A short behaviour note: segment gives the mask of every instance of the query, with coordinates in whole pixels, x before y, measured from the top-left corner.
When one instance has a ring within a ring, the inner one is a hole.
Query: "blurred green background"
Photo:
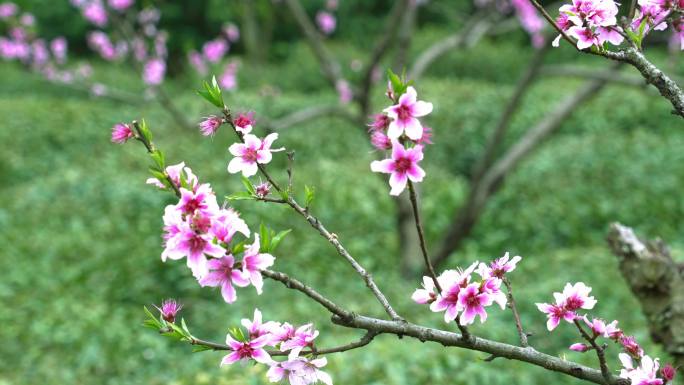
[[[221,352],[191,353],[191,347],[170,341],[142,327],[142,307],[172,296],[186,304],[182,314],[194,335],[222,342],[228,329],[260,307],[266,319],[301,323],[312,320],[321,331],[319,346],[331,346],[356,339],[360,333],[333,326],[319,306],[269,280],[261,297],[251,288],[238,290],[238,303],[226,305],[215,290],[200,288],[182,262],[161,263],[161,215],[165,205],[174,203],[171,196],[146,185],[148,158],[137,142],[118,147],[109,142],[112,124],[145,117],[169,163],[184,161],[221,196],[241,190],[240,177],[226,174],[227,148],[234,139],[226,130],[209,139],[195,131],[178,127],[156,104],[131,104],[99,99],[49,83],[11,63],[0,63],[0,304],[0,384],[264,384],[264,367],[247,365],[219,368]],[[681,119],[670,114],[670,106],[653,92],[612,84],[596,98],[581,106],[561,130],[523,162],[488,206],[472,237],[449,261],[449,267],[465,266],[476,260],[489,260],[508,251],[525,257],[512,277],[525,327],[532,333],[531,342],[538,350],[595,366],[593,356],[568,351],[566,347],[577,340],[572,328],[562,325],[550,336],[534,303],[546,301],[568,281],[585,281],[599,301],[594,314],[609,319],[618,319],[623,329],[636,336],[649,354],[668,359],[648,338],[645,321],[603,240],[609,222],[620,221],[646,235],[663,237],[679,256],[682,242],[684,135]],[[301,197],[304,183],[317,188],[313,211],[374,276],[400,313],[415,322],[447,329],[440,316],[412,303],[409,297],[420,281],[400,277],[396,221],[386,183],[369,171],[368,163],[375,158],[363,129],[330,117],[282,130],[278,143],[296,151],[295,184]],[[423,164],[429,175],[421,186],[423,215],[429,243],[434,248],[466,192],[466,177],[532,53],[526,34],[516,31],[449,54],[434,64],[418,84],[420,95],[436,105],[428,123],[434,128],[435,144],[427,149]],[[485,355],[391,336],[380,336],[367,348],[329,357],[328,371],[337,384],[569,384],[578,380],[505,359],[483,362]],[[235,202],[235,206],[254,230],[262,220],[277,229],[293,228],[278,250],[275,268],[299,278],[354,311],[379,317],[383,314],[356,275],[328,243],[285,208],[252,202]],[[338,97],[325,83],[312,56],[294,29],[272,48],[278,58],[240,68],[240,89],[226,97],[231,107],[256,111],[257,115],[277,116],[318,103],[336,103]],[[555,103],[578,87],[582,81],[555,77],[538,82],[524,100],[507,139],[508,144],[549,111]],[[340,32],[328,44],[342,63],[364,58],[370,42],[361,36],[375,32],[384,15],[370,9],[361,20],[376,20],[360,33],[343,0],[339,16]],[[180,72],[164,85],[192,122],[214,111],[195,94],[196,81]],[[415,35],[410,57],[455,29],[436,8],[429,8]],[[471,328],[475,334],[515,344],[516,336],[510,313],[492,308],[488,323]],[[135,87],[138,78],[123,65],[96,64],[97,76]],[[604,68],[609,64],[597,58],[578,58],[570,48],[554,50],[548,61]],[[25,2],[50,25],[74,12],[63,7],[48,11],[37,2]],[[269,167],[280,180],[285,180],[285,156],[280,154]],[[667,67],[665,51],[655,46],[650,52],[656,62]],[[375,90],[374,111],[385,107],[382,85]],[[221,15],[228,8],[211,1],[206,15]],[[277,97],[262,97],[264,86],[281,90]],[[617,348],[608,350],[615,369]],[[74,42],[82,32],[70,26]],[[201,41],[204,32],[187,36]],[[681,75],[681,66],[667,68]],[[181,36],[191,32],[170,30]]]

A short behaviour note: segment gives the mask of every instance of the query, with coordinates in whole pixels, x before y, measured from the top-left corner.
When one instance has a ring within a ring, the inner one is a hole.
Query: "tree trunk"
[[[607,240],[613,253],[617,256],[621,273],[641,305],[642,311],[647,318],[650,335],[653,341],[661,345],[675,360],[675,366],[684,366],[684,265],[676,262],[672,259],[669,249],[662,240],[658,239],[644,242],[635,235],[632,229],[614,222],[610,227]]]

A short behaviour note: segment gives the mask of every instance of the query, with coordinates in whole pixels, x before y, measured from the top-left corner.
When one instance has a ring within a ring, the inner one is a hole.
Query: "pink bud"
[[[206,118],[201,122],[199,123],[199,127],[202,135],[207,136],[211,136],[215,134],[215,133],[221,125],[223,121],[221,118],[212,115]]]
[[[134,133],[127,124],[119,123],[113,127],[112,132],[111,140],[115,143],[122,144],[126,142],[130,138],[134,137]]]
[[[668,382],[673,381],[674,378],[677,370],[669,363],[662,367],[661,372],[662,377]]]
[[[589,350],[591,348],[587,345],[582,343],[576,343],[571,345],[570,345],[569,349],[578,352],[585,352]]]
[[[165,321],[173,323],[175,320],[177,313],[182,309],[183,305],[177,302],[173,299],[168,299],[163,301],[160,307],[155,306],[159,311],[162,317]]]

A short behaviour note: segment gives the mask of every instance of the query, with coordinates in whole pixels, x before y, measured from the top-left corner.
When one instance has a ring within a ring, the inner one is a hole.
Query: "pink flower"
[[[422,146],[418,145],[412,148],[407,149],[395,139],[392,143],[392,153],[391,158],[380,161],[373,161],[370,166],[372,171],[391,174],[389,182],[391,188],[390,195],[397,196],[405,189],[408,180],[418,183],[422,181],[425,175],[425,171],[417,165],[423,159]]]
[[[192,171],[189,167],[185,167],[185,162],[180,163],[175,165],[167,166],[165,169],[166,173],[174,184],[178,187],[182,187],[181,178],[183,178],[186,183],[186,186],[190,186],[194,190],[198,183],[198,178]],[[154,185],[162,189],[166,187],[156,178],[150,178],[146,180],[147,185],[148,184]],[[186,174],[181,174],[184,172]]]
[[[500,258],[493,261],[490,265],[491,275],[498,278],[503,279],[504,275],[512,271],[516,268],[517,264],[521,259],[521,256],[516,256],[509,260],[509,252],[506,252],[504,256]]]
[[[381,131],[375,131],[371,133],[371,138],[370,140],[372,145],[377,149],[383,151],[392,148],[392,140],[386,135]]]
[[[207,117],[201,122],[199,123],[199,127],[202,135],[207,136],[213,136],[223,122],[222,118],[212,115]]]
[[[95,25],[99,27],[104,27],[108,21],[108,17],[106,11],[104,7],[100,1],[97,0],[87,3],[82,10],[83,16],[90,22]]]
[[[232,90],[237,88],[237,79],[236,75],[238,67],[238,62],[230,62],[224,67],[224,71],[220,76],[218,81],[221,87],[226,90]]]
[[[547,325],[547,329],[550,331],[554,330],[558,325],[562,319],[568,322],[573,322],[576,316],[574,312],[568,310],[561,305],[555,304],[553,305],[545,303],[537,303],[536,305],[541,312],[546,313],[548,318]]]
[[[234,235],[238,232],[249,238],[250,234],[250,231],[245,222],[234,209],[229,208],[219,210],[219,212],[213,216],[212,221],[211,232],[219,241],[227,244],[231,242]]]
[[[296,329],[293,336],[289,339],[281,343],[280,350],[284,352],[290,350],[289,357],[291,359],[299,355],[299,354],[304,347],[313,345],[314,339],[318,336],[319,332],[313,329],[313,324],[306,324]]]
[[[422,289],[416,289],[412,295],[412,300],[419,304],[427,304],[431,303],[435,301],[437,297],[437,293],[435,291],[435,287],[434,282],[430,276],[424,276],[423,279]]]
[[[437,279],[442,289],[442,291],[434,302],[431,303],[430,310],[436,312],[445,311],[444,319],[447,323],[455,320],[459,313],[462,309],[459,304],[459,295],[462,289],[466,287],[470,281],[472,273],[479,262],[475,262],[464,271],[454,270],[448,270],[443,272]]]
[[[221,38],[217,38],[219,39],[212,40],[205,43],[202,48],[205,59],[211,63],[216,63],[222,59],[228,51],[229,47],[227,42]]]
[[[112,130],[111,141],[115,143],[122,144],[131,138],[135,136],[133,132],[130,127],[126,124],[121,123],[117,123]]]
[[[423,145],[426,144],[433,144],[432,139],[433,134],[432,133],[432,128],[430,127],[424,126],[423,128],[423,132],[421,138],[417,140],[413,140],[414,143]]]
[[[276,330],[280,327],[279,323],[273,321],[269,321],[264,323],[262,320],[262,315],[259,309],[255,309],[254,312],[253,320],[245,319],[241,319],[241,324],[247,329],[249,338],[254,339],[266,335],[271,336],[271,333]],[[273,342],[268,342],[267,345],[273,345]]]
[[[277,328],[271,331],[272,337],[272,345],[276,345],[279,343],[289,340],[295,336],[296,329],[289,323],[285,322]]]
[[[351,88],[349,84],[346,80],[340,80],[336,82],[336,89],[338,93],[340,103],[345,104],[350,103],[353,99],[353,93]]]
[[[458,306],[463,312],[460,320],[462,325],[467,325],[473,323],[475,316],[479,315],[481,324],[485,322],[487,318],[487,314],[484,307],[493,304],[493,297],[485,291],[481,291],[479,283],[471,283],[458,293]]]
[[[596,318],[594,318],[590,321],[587,316],[581,317],[585,323],[589,327],[592,332],[594,336],[608,337],[607,326],[604,320]]]
[[[376,114],[372,116],[373,120],[369,125],[369,132],[380,131],[386,131],[389,126],[392,120],[385,114]]]
[[[158,310],[163,319],[167,322],[174,323],[177,313],[182,309],[183,305],[177,302],[173,299],[167,299],[162,302],[160,307],[155,306]]]
[[[144,66],[143,73],[143,79],[145,83],[149,85],[154,86],[161,84],[164,78],[166,69],[166,65],[165,61],[159,58],[155,58],[146,62]]]
[[[263,279],[261,275],[261,271],[273,265],[275,258],[271,254],[265,253],[260,253],[260,243],[259,234],[255,234],[255,242],[245,250],[243,258],[243,273],[249,277],[249,281],[255,286],[258,294],[262,294],[263,283]]]
[[[567,283],[562,293],[562,297],[564,298],[564,305],[568,310],[573,311],[580,309],[592,309],[597,301],[589,295],[592,289],[581,282],[579,282],[573,285]]]
[[[243,134],[247,134],[251,132],[255,121],[253,112],[249,112],[245,113],[239,113],[237,117],[232,121],[235,126],[236,130]]]
[[[657,376],[659,365],[658,359],[653,359],[647,355],[645,355],[641,358],[639,366],[634,367],[630,356],[624,353],[620,353],[619,358],[623,366],[620,372],[620,377],[631,380],[631,385],[661,385],[665,382]]]
[[[2,19],[6,19],[13,16],[17,13],[18,9],[18,7],[13,3],[10,2],[0,3],[0,20]]]
[[[676,375],[676,371],[678,371],[669,363],[668,363],[661,368],[661,374],[666,381],[669,382],[673,381]]]
[[[616,341],[617,341],[623,336],[623,332],[617,326],[618,322],[619,321],[615,320],[608,324],[606,326],[606,335],[610,338]]]
[[[255,187],[255,192],[256,196],[260,198],[264,198],[267,197],[270,191],[270,186],[268,182],[263,182],[261,183]]]
[[[333,33],[336,27],[336,20],[335,16],[328,12],[324,11],[319,11],[316,16],[316,22],[319,29],[322,32],[326,35]]]
[[[201,75],[205,75],[208,71],[207,66],[201,54],[194,50],[188,53],[188,60],[193,69]]]
[[[332,385],[332,378],[327,374],[319,369],[327,364],[327,359],[324,357],[311,360],[303,357],[294,357],[286,361],[277,363],[271,366],[267,372],[267,376],[270,382],[278,382],[287,377],[290,385],[306,385],[315,383],[319,381],[327,385]]]
[[[182,222],[178,229],[178,233],[167,240],[162,256],[162,261],[166,261],[167,258],[177,260],[187,256],[187,265],[192,271],[194,276],[200,279],[207,275],[209,268],[205,254],[217,258],[221,258],[227,252],[224,248],[213,243],[213,235],[194,231],[187,222]]]
[[[643,349],[642,349],[633,336],[623,336],[619,339],[619,343],[622,345],[623,349],[633,357],[641,357],[644,353]]]
[[[134,0],[109,0],[108,3],[111,8],[116,10],[120,12],[125,10],[132,6],[134,4]]]
[[[589,350],[591,348],[587,345],[582,343],[576,343],[571,345],[570,345],[569,349],[578,352],[585,352]]]
[[[577,48],[584,49],[593,46],[601,47],[607,41],[615,45],[621,44],[624,38],[619,32],[619,27],[616,25],[618,9],[617,4],[612,0],[572,0],[572,4],[566,4],[561,6],[559,10],[560,14],[557,19],[558,25],[569,35],[577,39]],[[553,46],[558,46],[560,38],[560,34],[553,42]]]
[[[255,175],[258,170],[258,164],[266,164],[270,162],[272,158],[271,149],[271,145],[278,138],[278,133],[271,133],[262,140],[251,134],[244,135],[244,143],[234,143],[229,147],[229,151],[234,157],[229,163],[227,168],[228,172],[232,174],[242,172],[243,176],[248,177]]]
[[[55,58],[59,63],[63,63],[65,61],[67,53],[67,40],[63,37],[58,37],[53,39],[50,44],[50,48]]]
[[[209,271],[206,275],[199,280],[199,284],[203,287],[221,287],[221,293],[225,302],[230,303],[234,303],[237,297],[233,284],[240,287],[246,287],[249,283],[247,277],[238,269],[234,269],[234,257],[228,254],[220,258],[216,259],[212,259],[207,262]]]
[[[211,215],[215,213],[219,210],[215,195],[209,184],[201,184],[198,188],[193,191],[180,187],[181,196],[176,208],[179,211],[184,214],[192,214],[198,211],[204,214]]]
[[[232,42],[236,42],[240,37],[240,31],[237,25],[236,25],[232,23],[227,23],[227,24],[223,26],[223,32],[228,40],[228,41]]]
[[[512,0],[511,3],[522,26],[531,36],[540,36],[540,33],[544,26],[544,23],[534,7],[528,0]]]
[[[432,103],[421,101],[417,101],[417,94],[414,88],[409,86],[404,94],[399,97],[398,104],[387,108],[384,111],[389,117],[393,119],[389,126],[388,132],[388,136],[393,139],[398,139],[404,132],[410,139],[417,140],[422,138],[423,128],[420,122],[417,118],[429,114],[433,108]]]
[[[232,364],[238,361],[246,361],[252,359],[260,363],[269,364],[273,363],[273,361],[268,353],[262,348],[269,342],[269,336],[265,335],[245,342],[236,341],[229,333],[226,337],[226,344],[231,348],[232,352],[224,357],[221,362],[221,365]]]

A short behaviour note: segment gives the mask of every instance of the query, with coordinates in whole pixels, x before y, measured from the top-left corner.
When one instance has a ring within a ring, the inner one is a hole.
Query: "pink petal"
[[[401,158],[406,157],[406,151],[404,147],[400,142],[396,140],[392,140],[392,158],[393,160],[397,160]]]
[[[408,120],[405,124],[404,129],[405,134],[412,140],[419,140],[423,135],[423,127],[419,120],[413,117]]]
[[[278,138],[278,134],[276,133],[271,133],[264,138],[261,149],[267,150],[271,147],[273,142]]]
[[[414,87],[410,86],[409,86],[404,94],[401,95],[399,99],[399,104],[402,105],[412,105],[417,102],[416,101],[417,97],[417,93]]]
[[[432,103],[422,101],[418,101],[414,104],[412,114],[415,117],[421,117],[426,115],[432,112],[433,108],[433,107]]]
[[[476,310],[472,307],[467,307],[463,313],[462,312],[462,316],[460,320],[461,321],[461,325],[467,325],[473,323],[476,314],[477,314]]]
[[[229,152],[234,156],[241,156],[244,154],[246,147],[243,143],[233,143],[229,148]]]
[[[250,280],[256,289],[258,295],[262,294],[263,283],[263,279],[260,272],[256,271],[250,273]]]
[[[221,289],[221,293],[223,297],[225,302],[230,303],[231,303],[235,302],[236,298],[236,293],[235,289],[232,285],[231,282],[226,282],[222,285]]]
[[[240,356],[237,352],[233,352],[223,357],[223,358],[220,365],[225,365],[232,364],[240,360]]]
[[[444,318],[445,322],[448,322],[454,321],[458,314],[458,310],[457,306],[453,306],[448,307],[445,313]]]
[[[250,134],[246,134],[248,135],[244,135],[244,139],[245,145],[247,148],[256,149],[254,150],[261,148],[262,143],[260,139],[254,135]]]
[[[393,172],[390,177],[389,183],[391,187],[390,195],[397,196],[405,189],[407,182],[407,174],[401,173]]]
[[[236,157],[231,160],[228,165],[227,170],[229,173],[234,174],[239,172],[242,171],[245,166],[245,163],[241,157]]]
[[[407,170],[407,175],[410,180],[414,182],[422,182],[422,181],[425,176],[425,171],[420,167],[414,164],[412,167]]]
[[[403,124],[402,126],[397,119],[393,119],[390,123],[388,127],[387,136],[391,139],[398,139],[402,134],[404,130]]]
[[[394,160],[390,159],[383,159],[385,160],[377,161],[373,161],[370,166],[372,172],[388,173],[392,173],[393,172],[395,168],[395,164]]]
[[[241,287],[245,287],[249,285],[249,280],[243,272],[239,270],[233,270],[231,273],[231,279],[233,283],[237,286]]]
[[[257,152],[257,162],[262,164],[266,164],[270,162],[272,159],[272,153],[268,150],[260,150],[258,151]]]
[[[251,162],[253,163],[243,163],[242,174],[246,177],[250,177],[254,175],[258,172],[258,167],[256,162]]]
[[[554,330],[558,325],[560,321],[560,319],[556,317],[553,316],[549,318],[547,322],[547,329],[550,331]]]
[[[205,287],[216,287],[220,285],[225,281],[225,277],[222,272],[214,271],[210,272],[200,279],[199,282],[200,286]]]

